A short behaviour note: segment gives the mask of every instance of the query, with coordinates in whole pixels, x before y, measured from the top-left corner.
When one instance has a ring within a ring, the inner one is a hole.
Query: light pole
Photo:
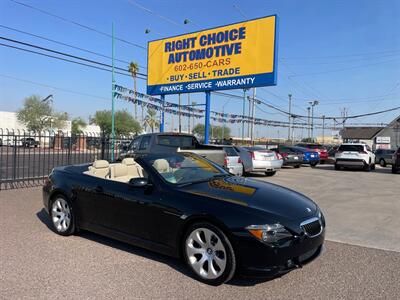
[[[243,101],[242,118],[242,143],[244,143],[244,138],[245,124],[244,120],[245,122],[245,109],[246,97],[246,93],[247,89],[243,89]]]
[[[178,101],[179,105],[178,114],[179,114],[178,117],[178,129],[180,134],[181,132],[181,94],[178,94]]]
[[[227,100],[224,104],[222,108],[223,120],[222,124],[221,137],[221,143],[224,138],[224,134],[225,120],[224,112],[225,110],[225,106],[228,104],[229,100]]]
[[[292,118],[291,109],[291,101],[292,95],[290,94],[288,94],[289,100],[289,114],[288,119],[289,123],[288,134],[288,141],[291,140],[291,122]]]
[[[319,101],[315,100],[314,101],[310,101],[309,103],[311,106],[311,138],[313,141],[314,137],[314,131],[313,133],[314,129],[314,106],[318,105],[319,103]]]
[[[325,115],[322,116],[323,121],[322,126],[322,144],[326,143],[325,142]]]
[[[307,136],[309,140],[310,138],[310,111],[311,107],[307,107],[307,111],[308,115],[307,124],[308,135]]]

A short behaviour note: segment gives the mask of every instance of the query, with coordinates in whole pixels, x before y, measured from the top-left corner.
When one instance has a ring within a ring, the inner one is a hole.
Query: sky
[[[111,38],[102,34],[39,12],[14,2],[24,3],[53,14],[110,34],[113,21],[116,36],[145,48],[135,46],[116,40],[115,57],[123,61],[137,61],[140,66],[140,72],[147,73],[146,66],[147,54],[145,49],[148,41],[269,15],[277,14],[279,18],[278,75],[277,86],[257,88],[257,97],[268,103],[288,111],[288,94],[292,94],[292,112],[301,115],[307,115],[308,101],[318,100],[320,104],[315,107],[315,116],[340,116],[342,108],[346,108],[349,116],[389,109],[400,105],[400,1],[394,0],[378,1],[367,0],[339,1],[302,0],[210,1],[176,0],[172,1],[148,0],[86,0],[52,1],[0,0],[0,36],[42,46],[110,64],[112,60],[11,30],[12,28],[111,56]],[[0,111],[17,111],[21,106],[25,97],[36,94],[44,98],[50,94],[54,95],[53,105],[56,110],[68,112],[71,117],[82,117],[87,119],[98,110],[111,109],[111,73],[11,49],[0,45]],[[239,99],[212,95],[211,110],[241,114],[243,102]],[[348,123],[388,123],[400,114],[400,110],[352,120]],[[256,108],[256,117],[273,120],[288,121],[287,115],[262,105]],[[255,130],[256,136],[277,137],[287,137],[287,128],[256,126]],[[116,74],[116,84],[133,88],[132,78]],[[118,100],[115,107],[133,112],[133,104]],[[166,129],[177,128],[177,118],[166,117]],[[205,103],[205,93],[195,93],[190,99],[199,103]],[[138,91],[146,91],[146,81],[138,79]],[[231,127],[233,135],[239,136],[240,125],[235,125]],[[306,131],[299,129],[295,131],[295,137],[305,137]],[[177,96],[169,95],[165,100],[178,103]],[[127,63],[116,61],[118,67],[127,68]],[[241,95],[242,90],[230,90],[229,93]],[[182,103],[187,102],[187,95],[182,95]],[[184,24],[184,19],[190,19],[189,24]],[[188,122],[183,119],[183,130]],[[203,118],[195,122],[205,122]],[[4,44],[13,44],[0,40]],[[316,135],[322,134],[318,129]]]

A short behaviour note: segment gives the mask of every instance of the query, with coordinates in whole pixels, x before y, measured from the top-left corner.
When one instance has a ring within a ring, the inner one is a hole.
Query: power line
[[[112,57],[94,51],[79,47],[69,44],[52,39],[39,35],[31,33],[14,28],[3,25],[0,25],[0,27],[20,33],[27,35],[47,41],[54,43],[74,49],[81,51],[82,51],[105,58],[112,59]],[[123,60],[115,58],[114,57],[115,61],[116,61],[129,64],[130,62]],[[138,66],[145,69],[147,68],[143,66],[142,66]]]
[[[112,66],[111,65],[96,61],[78,56],[69,54],[64,52],[62,52],[32,44],[16,40],[3,37],[0,36],[0,40],[1,39],[11,42],[38,49],[61,55],[80,60],[94,64],[96,64],[102,66],[111,68]],[[129,73],[128,69],[124,69],[119,67],[115,67],[115,69]],[[139,73],[136,73],[142,76],[147,76],[146,74],[137,72]]]
[[[297,60],[303,60],[316,59],[335,58],[349,57],[362,56],[377,55],[385,53],[400,53],[400,50],[398,49],[394,50],[388,50],[376,52],[362,53],[354,54],[340,55],[328,56],[324,56],[304,57],[284,57],[280,59],[287,60],[292,60],[290,59]]]
[[[6,44],[0,43],[0,46],[2,46],[14,49],[31,53],[39,55],[56,59],[72,63],[88,67],[104,71],[111,72],[111,70],[95,66],[88,64],[67,59],[60,57],[47,54],[31,50],[18,47]],[[115,73],[131,77],[130,75],[116,71],[115,72]],[[138,77],[137,78],[141,79],[146,80],[146,78]]]
[[[58,19],[63,21],[85,29],[102,35],[107,37],[112,38],[112,35],[105,32],[103,32],[94,28],[77,22],[60,16],[54,14],[39,8],[14,0],[8,0],[14,3],[31,9],[37,11],[41,13]],[[133,43],[122,38],[116,37],[114,37],[115,39],[135,47],[139,48],[143,50],[147,50],[146,47],[140,45],[135,43]]]
[[[31,84],[44,87],[62,91],[87,97],[90,97],[98,99],[109,100],[109,98],[107,98],[90,94],[85,93],[71,90],[57,87],[46,84],[28,80],[11,76],[3,74],[0,74],[0,76],[6,78],[14,80]]]
[[[357,66],[343,68],[339,69],[324,71],[311,73],[307,73],[298,75],[290,75],[289,78],[292,77],[297,77],[312,76],[325,74],[339,72],[355,69],[361,68],[378,65],[381,64],[393,62],[398,62],[400,59],[400,58],[398,58],[396,59],[389,60],[373,63],[369,64],[365,64]]]
[[[171,24],[181,27],[183,27],[184,26],[168,18],[153,11],[136,2],[136,1],[131,0],[127,0],[128,3],[135,6],[140,9],[163,20]]]

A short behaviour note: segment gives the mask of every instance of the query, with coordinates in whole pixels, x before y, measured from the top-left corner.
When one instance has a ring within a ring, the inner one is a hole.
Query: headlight
[[[292,237],[291,233],[285,229],[285,227],[278,223],[275,224],[256,225],[252,225],[248,226],[245,228],[255,237],[259,240],[265,243],[270,244],[274,244],[278,242],[283,239],[287,238]]]

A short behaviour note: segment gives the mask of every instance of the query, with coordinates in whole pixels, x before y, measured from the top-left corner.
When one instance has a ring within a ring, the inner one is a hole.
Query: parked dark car
[[[377,149],[375,152],[375,163],[378,164],[383,167],[386,167],[387,164],[392,164],[392,160],[393,156],[396,151],[395,150],[387,149]]]
[[[274,151],[282,156],[283,162],[283,166],[293,166],[294,168],[298,168],[302,165],[303,161],[303,154],[300,152],[288,146],[280,145],[276,148],[269,149],[273,151]]]
[[[319,153],[318,152],[309,150],[305,148],[295,146],[290,148],[297,152],[303,154],[303,164],[308,164],[313,167],[317,165],[320,161]]]
[[[39,145],[39,141],[37,141],[33,138],[27,137],[29,138],[22,138],[21,140],[21,144],[22,146],[27,148],[30,147],[38,147]]]
[[[192,153],[164,153],[140,155],[136,160],[127,157],[120,163],[110,164],[102,159],[90,164],[55,167],[43,188],[44,209],[49,213],[53,229],[58,234],[68,236],[80,229],[84,229],[174,257],[181,257],[197,279],[209,284],[218,285],[230,280],[236,271],[264,276],[275,276],[299,267],[313,260],[321,253],[325,231],[325,219],[317,205],[307,197],[297,192],[274,184],[232,175],[216,164]]]
[[[399,172],[400,170],[400,146],[394,154],[393,153],[392,164],[392,173],[394,174]]]
[[[187,152],[195,153],[212,161],[221,166],[224,166],[225,158],[225,152],[222,146],[206,145],[199,143],[195,136],[190,134],[170,133],[150,133],[138,136],[131,141],[127,150],[120,153],[118,160],[121,160],[126,157],[135,157],[142,154],[155,153],[180,152],[182,151]]]

